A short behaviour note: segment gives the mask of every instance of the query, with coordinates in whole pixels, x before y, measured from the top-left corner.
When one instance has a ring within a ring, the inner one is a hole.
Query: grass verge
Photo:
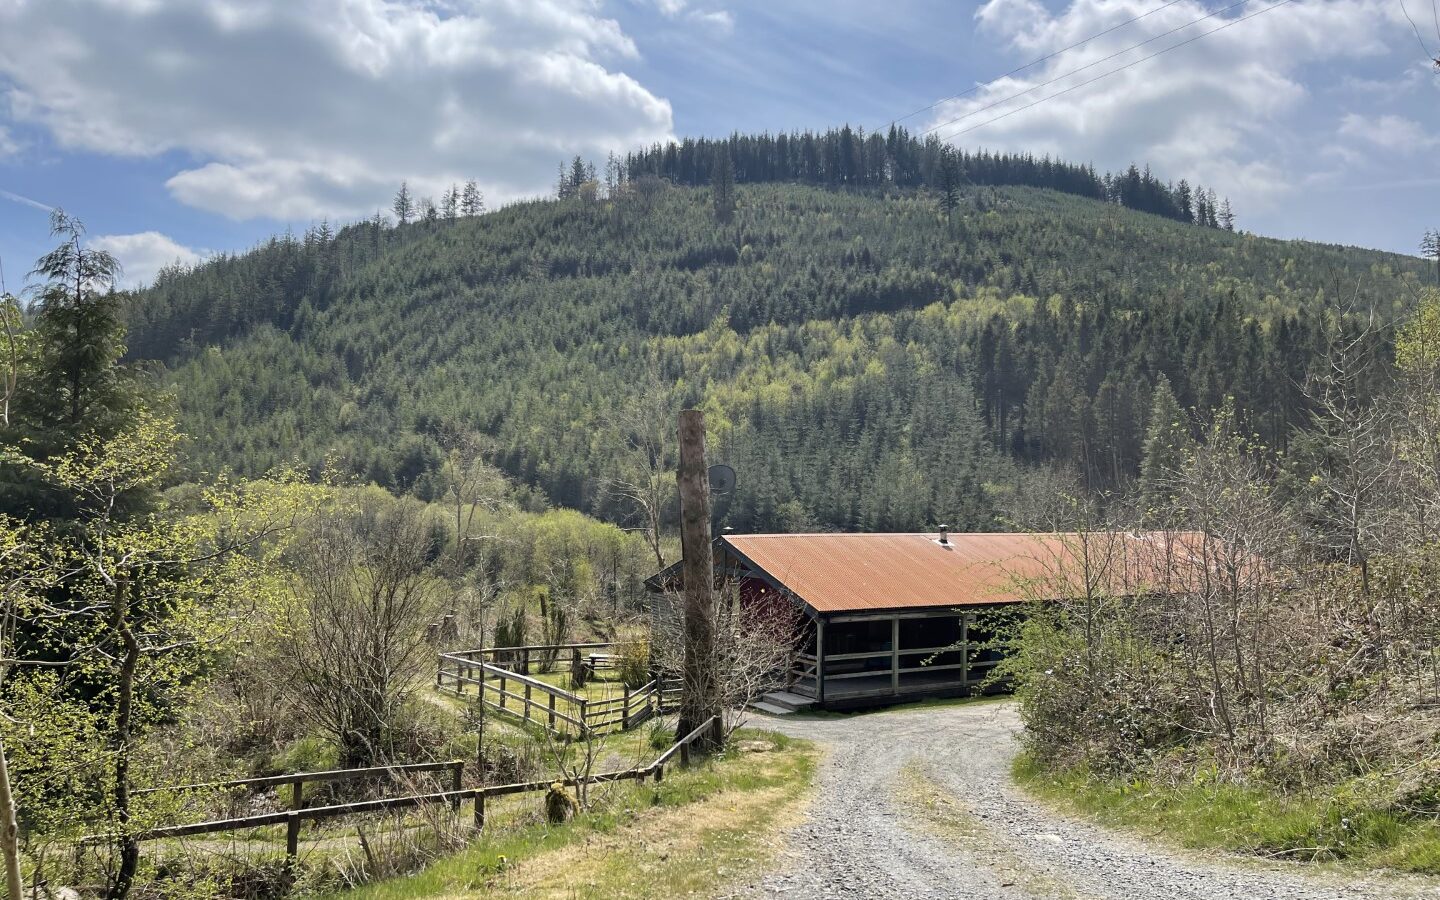
[[[1064,808],[1088,814],[1104,824],[1129,829],[1188,848],[1230,850],[1267,858],[1319,862],[1338,862],[1349,868],[1381,868],[1432,875],[1440,873],[1440,822],[1434,816],[1405,811],[1384,800],[1384,784],[1378,779],[1356,779],[1322,794],[1280,794],[1261,787],[1236,784],[1202,776],[1187,784],[1161,784],[1142,778],[1122,780],[1098,778],[1081,769],[1055,771],[1024,754],[1013,764],[1016,781],[1033,793]]]
[[[813,777],[817,753],[810,744],[772,733],[741,730],[736,739],[768,743],[773,749],[765,752],[730,751],[687,770],[671,769],[662,784],[624,785],[590,811],[559,827],[523,817],[507,827],[490,828],[464,851],[434,863],[418,873],[331,895],[334,900],[407,900],[411,898],[564,897],[632,898],[705,895],[765,862],[774,842],[764,840],[799,816],[799,802]]]

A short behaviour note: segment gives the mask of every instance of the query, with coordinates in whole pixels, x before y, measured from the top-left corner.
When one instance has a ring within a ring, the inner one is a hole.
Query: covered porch
[[[967,695],[979,691],[1004,653],[994,645],[993,625],[986,610],[959,612],[953,609],[936,609],[818,615],[811,619],[786,677],[786,690],[815,700],[821,707],[832,708],[932,697]]]

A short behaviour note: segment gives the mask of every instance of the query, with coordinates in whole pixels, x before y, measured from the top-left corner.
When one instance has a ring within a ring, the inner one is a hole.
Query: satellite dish
[[[709,467],[708,472],[708,480],[711,493],[720,494],[730,493],[734,490],[736,483],[736,472],[731,466],[723,464],[717,464]]]

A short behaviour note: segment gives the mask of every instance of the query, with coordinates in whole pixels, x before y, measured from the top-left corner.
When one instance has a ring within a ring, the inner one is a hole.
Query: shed
[[[792,669],[783,674],[784,689],[826,708],[849,708],[973,693],[1004,655],[995,645],[990,612],[1043,596],[1057,581],[1055,574],[1074,562],[1081,535],[1062,533],[949,533],[942,531],[924,533],[827,533],[728,535],[715,539],[716,580],[738,585],[741,604],[753,609],[784,598],[803,613]],[[1121,559],[1112,569],[1130,592],[1168,567],[1158,564],[1177,550],[1175,533],[1116,533],[1105,535]],[[679,563],[652,577],[647,585],[658,593],[679,590]]]

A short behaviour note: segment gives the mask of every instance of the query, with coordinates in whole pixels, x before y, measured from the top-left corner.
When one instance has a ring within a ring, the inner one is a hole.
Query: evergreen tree
[[[736,194],[733,167],[728,153],[722,153],[717,156],[711,177],[712,204],[716,220],[722,224],[728,224],[733,218],[736,208]]]
[[[954,215],[960,204],[960,192],[963,179],[959,161],[955,152],[947,147],[942,158],[939,185],[940,193],[939,202],[949,224],[953,227]]]
[[[1140,490],[1144,503],[1147,518],[1157,525],[1176,525],[1171,490],[1174,480],[1183,467],[1194,444],[1187,419],[1174,394],[1168,379],[1161,374],[1153,392],[1149,421],[1146,429],[1140,475]]]
[[[63,427],[77,430],[99,410],[118,403],[122,383],[114,364],[125,353],[121,300],[112,290],[121,267],[111,254],[83,246],[84,225],[58,209],[51,215],[51,234],[63,238],[59,246],[39,260],[31,274],[44,277],[35,324],[35,341],[38,357],[35,371],[22,387],[17,400],[22,415],[39,428]]]
[[[420,202],[421,214],[421,218],[427,223],[433,223],[439,221],[439,211],[434,201],[431,198],[427,197]]]
[[[1177,186],[1176,199],[1180,212],[1182,221],[1195,222],[1195,215],[1191,188],[1187,180],[1181,179]]]
[[[1437,284],[1440,284],[1440,230],[1427,230],[1422,239],[1421,248],[1422,255],[1436,262]]]
[[[393,201],[392,208],[399,225],[407,225],[415,215],[415,204],[408,189],[408,182],[403,182]]]
[[[452,184],[450,188],[446,190],[442,197],[442,214],[447,221],[454,221],[458,216],[460,204],[460,192],[457,186]]]
[[[1235,217],[1227,197],[1222,201],[1217,218],[1220,227],[1233,232],[1235,229]]]
[[[461,200],[461,211],[464,216],[469,217],[480,215],[484,210],[483,196],[476,181],[472,179],[465,183]]]

